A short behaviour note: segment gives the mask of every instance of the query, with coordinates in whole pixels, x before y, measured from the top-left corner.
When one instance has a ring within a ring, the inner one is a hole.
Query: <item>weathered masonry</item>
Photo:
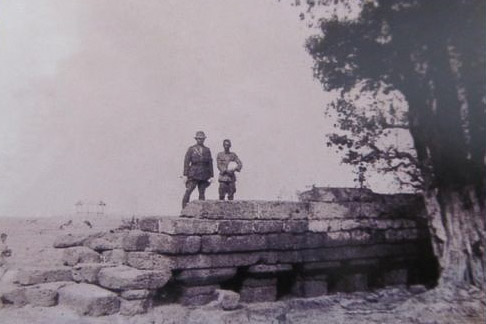
[[[327,188],[316,188],[302,194],[300,202],[238,201],[199,201],[190,203],[179,217],[145,217],[140,219],[134,229],[112,231],[84,237],[69,235],[58,238],[55,247],[64,249],[64,267],[53,269],[24,269],[17,280],[24,292],[24,303],[28,302],[29,291],[42,288],[48,282],[65,282],[51,289],[57,293],[50,304],[59,303],[72,306],[82,314],[101,315],[117,312],[128,315],[143,312],[154,303],[177,302],[187,305],[201,305],[211,302],[219,296],[225,309],[235,308],[238,301],[245,302],[275,301],[283,297],[311,297],[341,291],[347,292],[370,289],[391,285],[433,284],[436,277],[436,266],[431,252],[422,199],[414,195],[379,195],[367,190]],[[3,294],[4,302],[13,296]]]

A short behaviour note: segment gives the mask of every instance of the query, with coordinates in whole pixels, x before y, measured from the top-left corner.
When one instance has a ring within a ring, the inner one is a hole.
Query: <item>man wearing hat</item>
[[[205,133],[199,130],[196,134],[195,139],[197,143],[188,149],[184,160],[184,170],[183,174],[185,178],[186,190],[182,202],[182,208],[186,206],[190,199],[191,194],[196,187],[198,188],[199,196],[199,200],[205,200],[205,191],[214,175],[213,172],[213,162],[210,149],[203,145],[206,138]]]

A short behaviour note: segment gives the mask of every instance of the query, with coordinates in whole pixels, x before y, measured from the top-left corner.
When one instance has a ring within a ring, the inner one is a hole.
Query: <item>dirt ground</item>
[[[174,304],[158,306],[146,314],[129,317],[114,315],[96,318],[79,316],[71,310],[59,306],[47,308],[26,306],[21,308],[6,307],[0,308],[0,323],[101,323],[212,323],[300,323],[304,324],[331,323],[451,323],[485,323],[486,302],[484,292],[472,287],[434,289],[423,292],[418,292],[404,288],[395,287],[364,293],[338,294],[306,299],[292,299],[269,303],[243,304],[238,310],[224,311],[212,304],[200,307],[184,307]],[[120,216],[96,215],[74,215],[58,217],[30,219],[22,218],[0,218],[0,232],[8,235],[6,243],[13,253],[7,259],[7,267],[11,272],[17,268],[30,265],[49,265],[60,264],[60,251],[51,247],[57,235],[72,233],[92,233],[113,229],[130,220]],[[6,272],[0,283],[8,276],[10,272]]]

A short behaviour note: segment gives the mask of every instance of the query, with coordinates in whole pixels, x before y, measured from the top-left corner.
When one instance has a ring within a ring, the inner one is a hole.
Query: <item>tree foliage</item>
[[[408,123],[414,139],[418,165],[422,170],[426,170],[426,182],[428,186],[462,186],[473,183],[484,198],[485,118],[484,54],[485,44],[484,1],[476,0],[429,0],[425,1],[403,0],[365,1],[359,18],[354,20],[343,20],[336,16],[320,23],[322,34],[309,38],[306,48],[315,60],[314,75],[328,91],[337,89],[347,94],[359,84],[363,84],[362,91],[378,92],[383,88],[387,91],[397,90],[402,93],[408,104]],[[386,129],[385,121],[377,116],[373,119],[358,121],[370,133],[378,128]],[[352,104],[344,97],[334,105],[338,112],[352,111]],[[363,141],[370,137],[363,133]]]

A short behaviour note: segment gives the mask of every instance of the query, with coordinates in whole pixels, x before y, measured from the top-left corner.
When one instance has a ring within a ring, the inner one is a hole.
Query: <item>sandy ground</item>
[[[402,288],[391,288],[365,293],[339,294],[306,299],[294,299],[272,303],[244,304],[238,309],[233,311],[224,311],[213,305],[189,308],[173,304],[156,307],[146,314],[129,317],[117,315],[96,318],[90,317],[82,317],[70,310],[59,306],[50,308],[25,306],[21,308],[5,307],[0,309],[0,323],[48,323],[52,324],[71,323],[93,323],[97,324],[132,323],[292,323],[312,324],[323,323],[448,323],[485,323],[485,313],[486,305],[484,292],[472,287],[450,289],[436,289],[415,295],[409,290]],[[7,259],[7,266],[11,269],[29,265],[47,265],[60,264],[60,250],[52,248],[52,244],[58,235],[70,233],[93,233],[116,228],[129,219],[119,216],[74,215],[61,217],[31,219],[11,218],[0,218],[0,233],[8,233],[7,244],[13,255]]]

